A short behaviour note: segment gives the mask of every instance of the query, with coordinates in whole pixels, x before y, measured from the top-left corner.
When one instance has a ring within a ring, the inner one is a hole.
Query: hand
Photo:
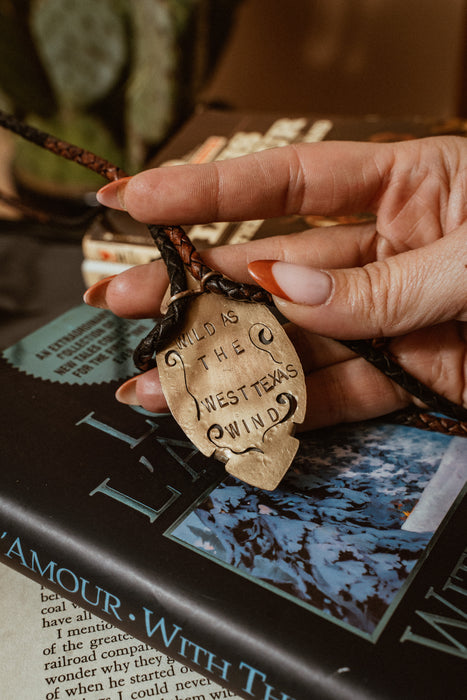
[[[412,398],[369,364],[329,338],[365,338],[385,336],[391,338],[390,349],[398,362],[424,383],[459,404],[467,405],[467,167],[467,142],[454,136],[384,144],[333,142],[290,146],[213,164],[153,169],[103,187],[98,197],[103,204],[126,210],[136,219],[147,222],[188,224],[212,221],[253,219],[295,214],[338,215],[373,211],[376,223],[320,229],[202,252],[207,264],[234,279],[251,282],[249,270],[257,282],[273,293],[280,312],[293,322],[287,329],[297,348],[307,376],[308,414],[303,428],[313,428],[344,421],[362,420],[402,408],[412,402]],[[131,269],[90,289],[85,297],[88,303],[106,307],[124,317],[156,316],[168,279],[161,261]],[[137,403],[154,412],[167,409],[155,369],[126,382],[116,395],[123,402]]]

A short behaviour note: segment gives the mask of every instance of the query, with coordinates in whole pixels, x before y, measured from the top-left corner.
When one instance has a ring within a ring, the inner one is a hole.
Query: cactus
[[[134,39],[134,54],[126,94],[126,118],[130,147],[129,161],[136,167],[144,154],[139,151],[143,142],[155,143],[160,142],[166,134],[173,118],[175,91],[175,80],[178,57],[174,32],[174,24],[168,3],[156,2],[152,0],[141,0],[132,7],[132,32]]]
[[[219,33],[225,35],[225,28],[230,26],[233,10],[239,0],[222,0],[224,12],[222,16],[218,14],[217,5],[221,0],[141,0],[131,5],[131,28],[133,39],[134,51],[126,93],[125,107],[128,141],[130,148],[129,161],[133,167],[140,167],[145,155],[144,144],[159,144],[193,109],[199,91],[216,62],[220,47],[216,38]],[[213,16],[216,23],[212,27]]]
[[[37,116],[47,117],[48,122],[40,124],[42,128],[105,156],[131,172],[144,166],[149,150],[160,145],[193,109],[199,91],[214,66],[229,29],[234,8],[241,0],[0,0],[0,97],[5,94],[15,111],[23,112],[30,121],[37,124]],[[27,180],[26,171],[30,169],[30,179],[40,185],[49,177],[52,186],[68,189],[68,184],[75,181],[79,192],[84,184],[91,186],[86,175],[73,164],[52,162],[53,158],[23,143],[19,148],[16,168],[23,181]],[[114,140],[121,146],[120,154],[115,155]]]
[[[99,175],[72,162],[59,158],[55,154],[45,151],[34,144],[20,139],[17,145],[14,166],[15,178],[26,188],[42,194],[59,196],[72,199],[82,194],[96,189],[105,183]],[[114,143],[107,128],[96,117],[86,114],[75,114],[72,118],[56,117],[50,119],[32,118],[28,120],[33,126],[53,134],[69,142],[81,145],[85,144],[88,149],[115,163],[122,163],[122,152]]]
[[[108,92],[118,80],[126,61],[127,53],[127,42],[125,20],[119,4],[112,0],[34,0],[31,4],[31,29],[36,42],[37,48],[55,91],[58,102],[64,107],[75,109],[88,106]]]

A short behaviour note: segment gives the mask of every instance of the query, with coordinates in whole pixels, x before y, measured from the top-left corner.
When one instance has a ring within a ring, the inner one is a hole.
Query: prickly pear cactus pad
[[[157,142],[164,137],[173,117],[174,103],[177,87],[177,64],[179,59],[175,34],[174,18],[169,3],[154,2],[154,0],[141,0],[132,7],[132,28],[135,49],[130,77],[126,94],[126,111],[128,127],[132,136],[148,142]]]
[[[63,106],[72,108],[85,107],[104,95],[113,87],[122,72],[127,56],[127,42],[125,21],[120,3],[115,0],[36,0],[31,3],[31,30],[37,45],[37,49],[49,76],[59,102]]]

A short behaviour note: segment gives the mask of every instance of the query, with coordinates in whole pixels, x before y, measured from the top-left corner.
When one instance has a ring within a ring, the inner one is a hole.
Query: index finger
[[[126,180],[113,182],[100,191],[99,198],[102,204],[124,208],[136,219],[148,223],[172,223],[185,224],[255,219],[294,214],[312,213],[327,216],[373,209],[393,159],[394,144],[355,143],[351,142],[326,142],[313,144],[298,144],[267,150],[233,159],[205,164],[162,167],[144,171]]]

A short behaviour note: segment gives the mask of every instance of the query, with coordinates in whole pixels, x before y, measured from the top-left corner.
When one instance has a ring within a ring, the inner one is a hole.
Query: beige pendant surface
[[[260,488],[271,490],[276,487],[289,467],[298,448],[298,440],[292,436],[295,425],[304,421],[306,404],[305,378],[296,352],[281,325],[271,312],[262,304],[232,301],[221,295],[204,292],[190,301],[183,326],[174,341],[157,354],[157,362],[163,391],[172,414],[193,444],[205,455],[214,457],[226,463],[226,470],[237,478]]]

